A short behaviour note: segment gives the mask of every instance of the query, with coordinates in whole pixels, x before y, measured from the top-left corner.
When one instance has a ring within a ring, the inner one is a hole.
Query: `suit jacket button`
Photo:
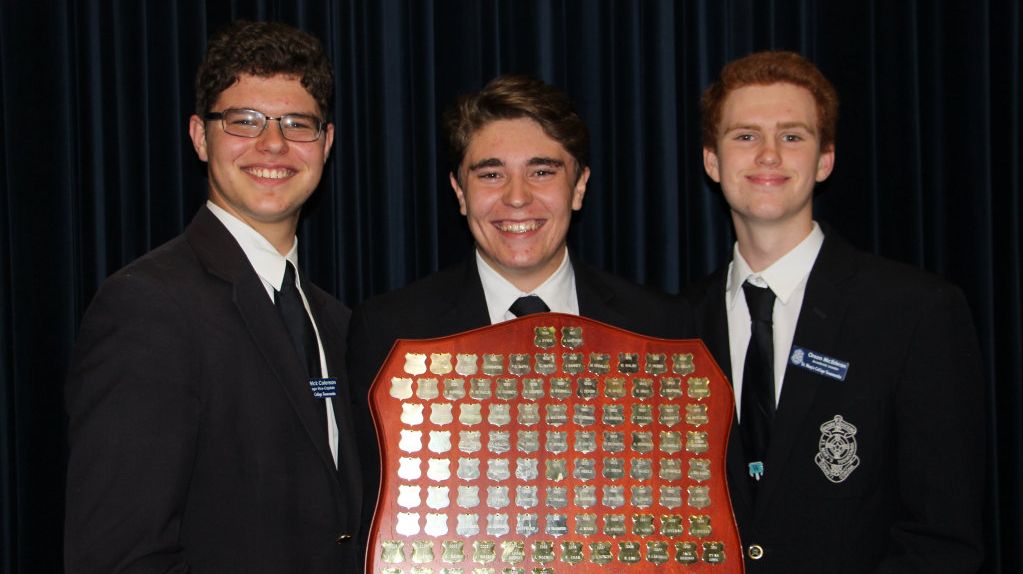
[[[762,558],[764,554],[764,550],[762,546],[757,544],[753,544],[748,547],[747,552],[748,557],[753,560],[758,560]]]
[[[342,544],[351,540],[353,535],[345,533],[337,534],[336,541],[337,544]]]

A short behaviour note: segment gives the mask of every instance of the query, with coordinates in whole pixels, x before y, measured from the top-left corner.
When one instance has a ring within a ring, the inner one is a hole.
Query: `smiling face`
[[[333,139],[333,125],[328,124],[318,140],[311,142],[295,142],[284,139],[278,121],[269,121],[267,127],[258,137],[249,138],[226,134],[219,120],[205,121],[194,114],[190,120],[190,135],[199,158],[208,163],[209,197],[212,202],[253,227],[284,253],[291,247],[301,207],[318,185]],[[314,99],[296,78],[281,75],[269,77],[241,75],[238,81],[220,94],[211,111],[219,112],[231,108],[254,109],[273,117],[294,112],[322,118],[322,113]]]
[[[576,180],[576,162],[560,143],[548,136],[537,122],[527,118],[489,122],[474,134],[459,168],[459,178],[452,174],[450,179],[462,212],[466,217],[480,254],[488,264],[522,291],[529,292],[549,277],[561,263],[566,247],[566,238],[573,211],[581,209],[589,175],[587,167]]]
[[[816,103],[808,89],[785,83],[768,85],[751,85],[731,91],[723,104],[715,149],[704,148],[704,166],[709,176],[721,185],[726,200],[730,207],[737,234],[742,236],[758,229],[772,228],[802,238],[812,229],[812,198],[815,184],[826,179],[831,173],[834,162],[834,147],[821,151],[818,136]]]

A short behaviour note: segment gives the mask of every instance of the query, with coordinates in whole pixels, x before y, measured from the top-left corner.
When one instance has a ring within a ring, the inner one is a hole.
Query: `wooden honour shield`
[[[381,487],[367,553],[367,571],[376,574],[524,574],[591,573],[651,574],[655,572],[742,573],[741,549],[726,486],[725,452],[734,410],[731,388],[701,341],[653,339],[574,315],[542,313],[448,337],[426,340],[398,340],[369,391],[381,452]]]

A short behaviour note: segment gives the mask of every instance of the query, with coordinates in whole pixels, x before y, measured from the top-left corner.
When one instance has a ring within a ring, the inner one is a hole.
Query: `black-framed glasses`
[[[291,141],[300,142],[309,142],[317,140],[322,132],[324,122],[317,117],[309,115],[293,113],[275,117],[268,116],[259,111],[250,109],[227,109],[221,112],[209,112],[204,115],[205,121],[221,120],[224,131],[229,134],[242,137],[253,138],[260,136],[267,126],[270,120],[278,120],[284,138]]]

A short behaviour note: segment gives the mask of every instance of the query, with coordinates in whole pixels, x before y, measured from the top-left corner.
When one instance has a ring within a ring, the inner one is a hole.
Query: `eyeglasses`
[[[241,137],[255,138],[261,135],[268,125],[269,120],[278,120],[284,138],[291,141],[300,142],[309,142],[317,140],[321,134],[324,122],[317,117],[303,114],[287,114],[275,117],[268,116],[258,110],[244,109],[227,109],[222,112],[209,112],[204,115],[206,121],[221,120],[224,131],[229,134]]]

